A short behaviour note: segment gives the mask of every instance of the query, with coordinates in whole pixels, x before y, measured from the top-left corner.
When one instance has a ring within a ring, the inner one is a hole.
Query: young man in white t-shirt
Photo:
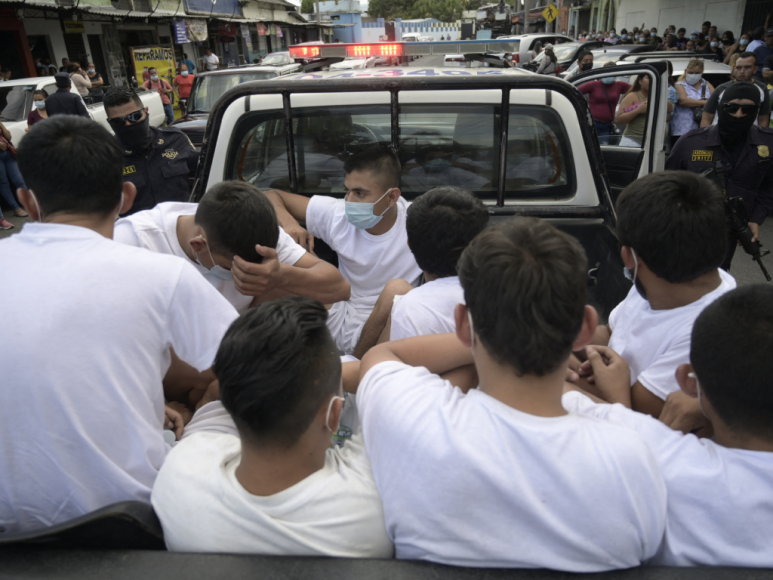
[[[331,303],[350,298],[350,285],[334,266],[307,252],[279,227],[273,206],[257,187],[241,181],[226,181],[213,186],[203,197],[200,203],[168,202],[116,221],[114,240],[120,242],[180,257],[191,263],[241,314],[250,307],[288,293],[316,299],[324,303]]]
[[[167,548],[178,551],[247,553],[276,555],[390,558],[394,550],[385,530],[382,507],[361,435],[355,435],[341,447],[330,447],[331,437],[338,425],[343,403],[342,367],[335,344],[326,325],[327,312],[323,305],[307,298],[286,297],[261,305],[242,315],[227,332],[218,351],[214,368],[220,382],[220,399],[202,407],[190,425],[185,438],[172,450],[153,488],[152,503],[162,523]]]
[[[202,69],[207,71],[216,70],[219,68],[219,57],[213,53],[211,49],[207,48],[205,50],[205,55],[202,59],[203,64]]]
[[[122,179],[123,154],[112,136],[98,124],[78,117],[58,116],[32,128],[18,149],[18,162],[28,187],[17,192],[32,221],[18,234],[0,242],[0,268],[15,274],[3,280],[3,298],[15,306],[4,315],[0,354],[0,527],[9,532],[32,530],[57,524],[119,501],[149,501],[152,485],[169,449],[162,432],[165,412],[162,380],[170,363],[168,352],[173,347],[180,358],[200,372],[210,368],[221,338],[238,313],[188,263],[116,243],[111,239],[116,215],[132,206],[137,188]]]
[[[487,228],[472,241],[460,258],[458,270],[466,302],[455,307],[456,334],[422,336],[376,345],[361,361],[357,405],[366,446],[383,504],[387,529],[399,558],[427,560],[461,566],[550,568],[576,572],[590,572],[635,566],[654,555],[664,532],[666,501],[663,479],[643,439],[633,431],[568,413],[562,408],[561,397],[571,351],[587,344],[596,328],[597,313],[587,305],[587,260],[579,242],[545,222],[531,217]],[[437,375],[475,362],[480,387],[465,393]]]
[[[676,432],[650,416],[634,412],[619,405],[595,404],[587,397],[577,392],[564,394],[563,402],[568,410],[633,428],[645,438],[663,472],[667,488],[668,502],[666,531],[661,547],[651,563],[668,566],[727,566],[772,568],[773,562],[770,539],[773,534],[773,391],[771,385],[773,362],[769,354],[773,349],[773,288],[759,284],[731,290],[705,308],[693,324],[690,363],[679,365],[676,374],[681,388],[695,403],[714,427],[714,440]],[[606,363],[588,347],[597,382],[626,387],[627,364],[617,355],[597,346],[608,359]]]
[[[624,189],[617,202],[617,235],[622,246],[621,253],[627,275],[634,283],[625,300],[612,311],[608,324],[598,327],[591,343],[609,347],[622,356],[630,366],[630,390],[620,399],[608,399],[613,395],[582,381],[583,387],[611,402],[619,402],[638,411],[658,417],[669,394],[680,390],[675,375],[677,367],[689,360],[690,338],[693,322],[706,306],[736,286],[735,278],[719,268],[726,254],[727,238],[722,193],[706,177],[683,171],[669,171],[647,175]],[[591,364],[586,361],[578,370],[581,378],[593,383]]]
[[[276,208],[279,224],[286,229],[299,230],[298,221],[305,221],[309,235],[323,239],[338,255],[339,269],[351,286],[351,299],[333,304],[327,324],[339,348],[345,354],[351,354],[357,345],[363,327],[387,283],[394,279],[403,279],[414,285],[418,283],[421,271],[408,247],[405,225],[408,203],[401,197],[400,184],[401,167],[397,156],[387,148],[373,147],[349,158],[344,165],[346,197],[342,199],[320,196],[307,197],[277,190],[265,192]]]
[[[424,275],[424,284],[415,289],[405,280],[393,280],[385,288],[362,331],[354,356],[360,359],[374,344],[420,335],[446,333],[455,331],[454,310],[456,305],[464,302],[463,291],[456,273],[456,266],[463,249],[488,225],[489,215],[486,207],[471,191],[458,187],[447,186],[434,188],[417,198],[408,208],[406,226],[409,247]]]

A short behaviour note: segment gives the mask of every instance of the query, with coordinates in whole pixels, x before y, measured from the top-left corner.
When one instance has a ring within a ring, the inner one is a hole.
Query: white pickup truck
[[[18,146],[28,128],[27,119],[32,107],[34,90],[44,90],[50,95],[58,90],[53,76],[10,80],[0,83],[0,120],[11,133],[13,145]],[[140,97],[145,105],[149,110],[151,126],[159,126],[164,123],[165,117],[160,95],[155,91],[140,91]],[[113,133],[106,119],[106,114],[101,103],[85,105],[92,118]],[[72,91],[76,92],[73,86]]]

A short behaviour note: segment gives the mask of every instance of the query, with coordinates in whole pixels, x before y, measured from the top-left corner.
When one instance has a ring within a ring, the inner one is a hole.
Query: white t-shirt
[[[357,403],[366,445],[384,507],[387,529],[399,559],[420,559],[460,566],[547,568],[579,572],[590,572],[635,566],[655,555],[665,528],[666,494],[659,468],[641,437],[631,430],[573,414],[549,419],[520,412],[475,389],[466,394],[427,370],[387,361],[369,370],[358,388]]]
[[[236,478],[235,471],[241,461],[241,444],[238,436],[226,433],[227,428],[233,429],[233,421],[217,400],[204,406],[196,415],[203,411],[208,416],[202,421],[192,421],[186,429],[187,435],[170,453],[153,487],[152,503],[161,521],[168,549],[176,551],[243,553],[273,555],[392,558],[393,547],[386,533],[381,504],[361,436],[355,436],[343,446],[328,449],[324,467],[290,488],[270,496],[255,496],[246,491]]]
[[[720,269],[721,285],[692,304],[678,308],[665,310],[653,310],[633,285],[628,295],[610,314],[609,325],[612,330],[609,346],[628,362],[631,373],[631,385],[639,382],[652,393],[663,400],[671,393],[680,389],[675,377],[676,368],[681,364],[688,363],[693,324],[704,308],[725,293],[736,287],[736,281],[730,274]]]
[[[217,70],[219,62],[219,57],[213,53],[213,54],[204,56],[203,59],[206,65],[207,70]]]
[[[1,402],[0,407],[0,526],[8,532],[31,530],[56,524],[119,501],[134,500],[149,501],[152,485],[169,449],[163,438],[164,397],[161,380],[170,366],[169,350],[172,346],[180,358],[199,370],[210,368],[223,335],[238,313],[184,261],[119,244],[85,228],[70,225],[26,223],[20,233],[0,242],[0,271],[14,274],[4,277],[2,295],[8,306],[0,333]]]
[[[182,216],[195,215],[198,203],[163,202],[151,209],[142,211],[118,220],[115,226],[114,240],[125,244],[148,249],[154,252],[174,255],[184,259],[195,267],[240,313],[246,311],[254,297],[241,294],[236,288],[233,280],[224,280],[214,276],[204,267],[189,259],[179,242],[177,231],[178,218]],[[288,265],[293,265],[305,255],[305,250],[298,244],[280,227],[278,240],[276,249],[279,261]]]
[[[325,241],[338,255],[340,272],[351,285],[351,297],[349,301],[336,303],[329,312],[328,326],[339,348],[347,354],[351,353],[356,345],[362,328],[387,282],[394,279],[404,279],[414,284],[422,273],[407,244],[406,213],[409,204],[401,196],[397,203],[398,213],[396,221],[389,231],[381,235],[373,235],[350,224],[346,217],[344,200],[321,196],[312,196],[306,210],[307,229],[313,235]]]
[[[667,486],[668,504],[666,531],[660,550],[650,563],[665,566],[731,566],[773,568],[773,552],[770,545],[773,527],[773,453],[726,448],[709,440],[675,431],[650,416],[634,412],[620,405],[595,404],[587,396],[574,392],[564,394],[563,403],[567,410],[633,428],[645,439],[661,468]]]
[[[404,295],[394,304],[391,315],[390,341],[416,336],[454,332],[455,328],[454,312],[456,305],[464,303],[464,293],[457,275],[428,282]]]

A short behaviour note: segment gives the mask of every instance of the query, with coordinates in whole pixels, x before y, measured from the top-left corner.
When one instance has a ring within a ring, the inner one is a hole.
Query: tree
[[[411,12],[410,8],[413,3],[412,0],[370,0],[368,4],[368,12],[369,16],[377,18],[381,17],[387,20],[393,20],[396,18],[411,18],[410,14]]]
[[[411,9],[409,18],[434,18],[443,22],[454,22],[462,17],[462,11],[466,9],[466,0],[416,0]]]
[[[314,0],[302,0],[300,11],[301,13],[308,14],[314,13],[316,12]]]

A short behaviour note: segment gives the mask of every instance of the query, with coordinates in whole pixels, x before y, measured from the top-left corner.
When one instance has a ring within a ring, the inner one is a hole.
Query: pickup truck
[[[35,90],[44,90],[50,95],[57,91],[54,76],[10,80],[0,84],[0,120],[11,133],[14,145],[18,146],[28,127],[27,122],[28,115],[32,109],[32,95]],[[160,95],[155,91],[140,91],[140,97],[149,111],[151,126],[161,126],[165,120],[163,106]],[[108,123],[104,108],[101,103],[85,105],[92,118],[113,133]],[[77,92],[73,86],[71,92]]]
[[[663,168],[667,69],[662,62],[619,64],[615,74],[648,74],[651,85],[646,131],[640,146],[599,145],[587,102],[569,82],[512,69],[481,68],[477,69],[408,67],[300,74],[238,85],[219,98],[209,117],[193,196],[199,200],[208,188],[224,180],[236,179],[306,195],[343,196],[344,160],[374,143],[392,147],[402,160],[402,192],[411,200],[436,185],[450,183],[472,189],[488,206],[493,224],[517,216],[538,216],[579,238],[589,257],[588,283],[592,300],[604,318],[631,288],[624,277],[615,230],[613,194],[640,176]],[[573,574],[535,570],[505,570],[458,568],[422,562],[202,554],[165,553],[161,530],[150,506],[132,504],[111,506],[45,532],[4,539],[0,533],[0,578],[92,578],[131,579],[182,576],[187,579],[226,577],[234,579],[289,578],[349,578],[423,580],[442,578],[452,580],[495,579],[529,580],[578,578]],[[771,577],[771,570],[642,567],[582,577],[615,580],[709,580]],[[573,79],[578,84],[602,78],[607,73],[592,70]],[[499,42],[490,53],[509,52]],[[436,53],[449,54],[447,42]]]

